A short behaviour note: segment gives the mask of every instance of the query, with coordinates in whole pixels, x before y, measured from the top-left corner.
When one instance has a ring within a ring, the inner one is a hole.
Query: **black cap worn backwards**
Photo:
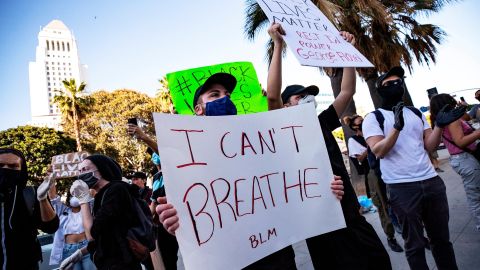
[[[382,82],[387,78],[391,76],[395,75],[399,77],[403,80],[404,76],[404,72],[405,73],[403,68],[399,66],[396,66],[392,68],[387,72],[379,77],[378,78],[375,84],[376,89],[380,88],[382,86]]]
[[[192,105],[193,109],[196,105],[201,94],[210,89],[210,87],[214,84],[219,84],[225,87],[226,90],[230,93],[232,93],[235,88],[237,82],[236,78],[232,75],[227,73],[216,73],[212,75],[196,90],[194,97]]]
[[[311,85],[307,87],[305,87],[301,85],[290,85],[285,88],[281,95],[282,101],[285,104],[293,94],[294,95],[307,91],[310,95],[316,96],[319,92],[319,88],[315,85]]]

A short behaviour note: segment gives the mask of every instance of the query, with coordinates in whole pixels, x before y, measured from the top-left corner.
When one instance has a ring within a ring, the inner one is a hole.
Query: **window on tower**
[[[49,50],[49,42],[50,41],[46,40],[47,50]]]
[[[51,40],[51,45],[53,52],[55,49],[54,42],[52,41]]]
[[[63,41],[62,44],[62,51],[65,51],[65,45]]]
[[[70,46],[68,42],[67,43],[67,50],[70,51]]]
[[[57,50],[60,51],[60,44],[58,40],[57,43]]]

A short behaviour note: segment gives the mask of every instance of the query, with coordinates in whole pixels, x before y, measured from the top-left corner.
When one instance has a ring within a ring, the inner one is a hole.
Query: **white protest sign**
[[[279,110],[247,115],[201,117],[153,113],[168,202],[174,205],[178,212],[180,225],[176,234],[186,269],[240,269],[282,248],[307,238],[345,227],[345,222],[339,201],[332,194],[330,186],[333,176],[325,144],[313,104],[307,104]]]
[[[355,48],[341,37],[338,30],[335,27],[319,9],[309,0],[256,0],[271,22],[280,23],[285,31],[284,39],[301,65],[321,67],[373,67],[373,65]]]
[[[56,178],[61,178],[77,176],[79,173],[78,166],[89,154],[86,152],[72,152],[74,153],[69,153],[58,155],[52,157],[52,176]]]

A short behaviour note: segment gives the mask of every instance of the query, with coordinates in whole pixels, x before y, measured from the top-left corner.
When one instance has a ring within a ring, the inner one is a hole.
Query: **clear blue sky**
[[[264,49],[267,39],[266,30],[255,43],[246,40],[243,32],[245,0],[165,1],[151,0],[137,1],[125,1],[121,0],[99,1],[85,0],[81,1],[49,0],[36,1],[16,0],[1,0],[0,5],[0,79],[2,86],[0,92],[1,112],[0,130],[26,124],[30,119],[30,106],[28,82],[28,61],[35,61],[35,51],[40,26],[44,26],[54,19],[62,20],[74,33],[79,49],[81,63],[88,65],[88,85],[90,90],[129,88],[153,95],[158,87],[157,80],[168,72],[231,61],[250,61],[254,63],[261,83],[265,84],[267,68],[264,58]],[[414,72],[407,81],[416,106],[427,105],[425,89],[435,86],[443,93],[462,89],[480,87],[480,72],[478,68],[480,61],[478,27],[480,23],[480,1],[465,1],[448,5],[438,14],[421,19],[441,26],[449,35],[444,44],[438,47],[438,64],[429,68],[416,66]],[[320,76],[315,68],[300,66],[289,52],[284,65],[284,83],[318,84],[321,89],[330,89],[328,78]],[[359,80],[357,89],[356,102],[369,110],[371,106],[365,84]],[[470,93],[464,93],[467,101],[474,102],[469,97]]]

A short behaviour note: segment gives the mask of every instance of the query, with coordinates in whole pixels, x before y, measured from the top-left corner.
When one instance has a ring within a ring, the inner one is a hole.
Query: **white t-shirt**
[[[422,113],[423,124],[421,119],[413,112],[409,108],[404,108],[403,112],[405,125],[398,138],[395,144],[392,148],[380,162],[380,168],[382,173],[382,177],[385,183],[390,184],[420,181],[428,179],[437,176],[437,175],[429,159],[428,154],[424,147],[423,134],[424,130],[431,128]],[[393,128],[394,122],[394,117],[393,112],[379,109],[385,118],[384,125],[384,132],[380,127],[374,113],[371,113],[366,116],[362,125],[362,129],[365,139],[374,136],[385,136],[390,133]]]
[[[362,155],[366,150],[367,152],[367,148],[362,145],[352,138],[349,138],[348,142],[349,156],[355,158],[356,158],[356,155]]]

